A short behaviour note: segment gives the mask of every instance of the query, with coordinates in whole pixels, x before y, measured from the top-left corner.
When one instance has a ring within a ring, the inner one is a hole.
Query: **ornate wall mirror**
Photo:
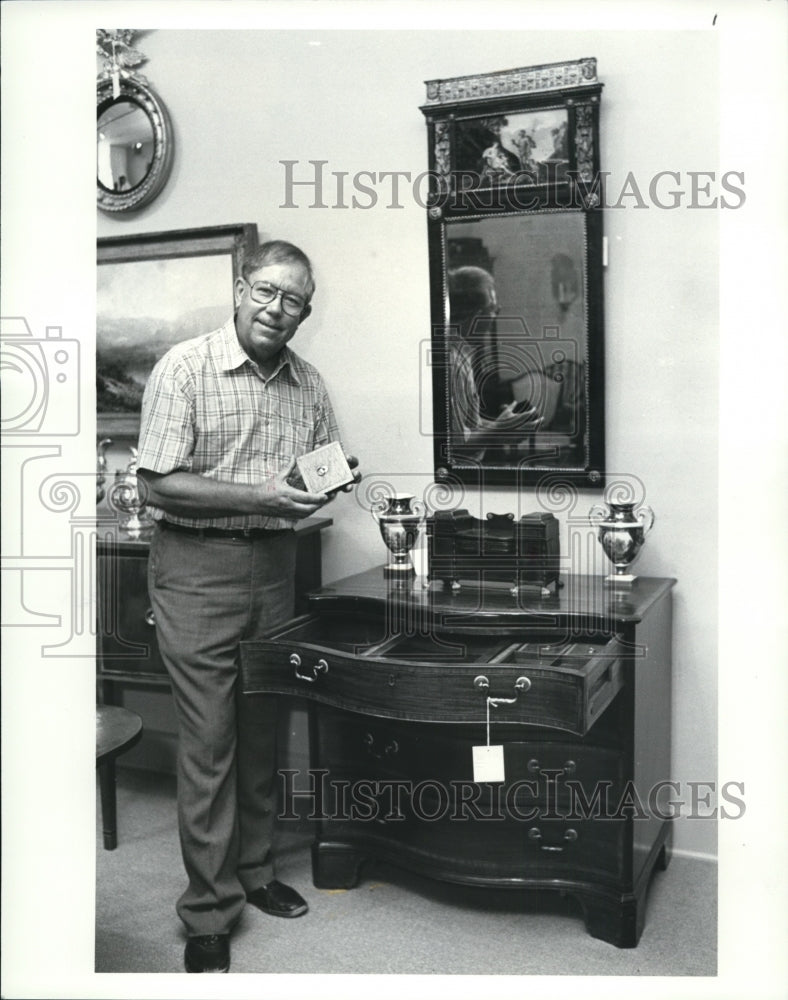
[[[98,29],[97,34],[98,49],[104,60],[104,68],[97,79],[97,202],[100,209],[109,213],[127,212],[137,210],[152,201],[164,187],[171,168],[173,147],[172,130],[165,106],[144,78],[129,68],[144,61],[145,57],[130,46],[133,31]]]
[[[604,354],[602,264],[603,241],[598,130],[601,88],[594,58],[427,83],[427,102],[422,108],[427,123],[431,188],[427,204],[432,322],[430,361],[432,376],[435,479],[508,485],[533,485],[549,474],[583,486],[598,487],[604,482]]]

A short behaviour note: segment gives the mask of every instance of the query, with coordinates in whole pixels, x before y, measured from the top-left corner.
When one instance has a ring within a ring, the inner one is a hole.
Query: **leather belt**
[[[218,538],[228,540],[247,541],[278,536],[291,533],[293,529],[240,528],[226,529],[211,527],[200,528],[173,523],[165,520],[157,522],[163,530],[178,532],[202,538]]]

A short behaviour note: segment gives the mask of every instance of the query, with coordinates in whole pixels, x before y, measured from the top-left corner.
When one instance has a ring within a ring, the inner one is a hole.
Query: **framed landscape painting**
[[[156,362],[175,344],[208,332],[225,322],[233,311],[233,285],[246,257],[256,250],[258,240],[256,224],[243,224],[99,239],[97,243],[97,334],[96,345],[97,431],[99,436],[137,436],[142,398],[146,382]]]

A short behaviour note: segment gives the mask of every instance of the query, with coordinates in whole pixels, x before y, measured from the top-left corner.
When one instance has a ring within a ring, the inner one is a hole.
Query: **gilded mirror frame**
[[[97,167],[97,206],[103,212],[112,214],[135,211],[150,203],[163,189],[167,181],[172,167],[173,149],[172,126],[165,106],[153,89],[138,79],[123,78],[118,81],[110,79],[100,79],[97,83],[97,157],[100,140],[100,125],[102,116],[114,106],[127,102],[139,108],[144,114],[150,127],[152,138],[152,153],[149,166],[140,181],[126,190],[111,190],[99,180],[99,171]]]
[[[430,275],[431,333],[428,365],[431,369],[435,481],[532,487],[547,478],[595,489],[604,485],[605,466],[603,270],[603,226],[599,145],[599,114],[602,85],[597,79],[595,58],[428,82],[426,104],[421,107],[427,125],[430,187],[426,205]],[[490,285],[488,310],[469,306],[468,281]]]

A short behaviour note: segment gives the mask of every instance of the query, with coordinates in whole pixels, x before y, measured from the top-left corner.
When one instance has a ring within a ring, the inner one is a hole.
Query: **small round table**
[[[115,758],[130,749],[140,740],[143,730],[142,721],[139,715],[122,707],[107,705],[98,705],[96,711],[96,763],[99,776],[104,848],[113,851],[117,845],[116,789]]]

